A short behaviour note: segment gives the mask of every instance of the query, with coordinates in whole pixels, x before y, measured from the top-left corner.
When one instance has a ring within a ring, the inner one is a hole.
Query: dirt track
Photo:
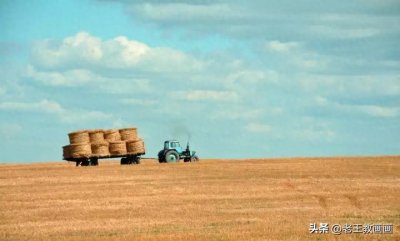
[[[198,163],[158,164],[152,159],[135,166],[120,166],[117,161],[102,161],[98,167],[75,167],[73,163],[59,162],[40,164],[10,165],[0,165],[0,240],[193,240],[333,240],[344,238],[348,240],[400,240],[400,157],[359,158],[306,158],[227,161],[217,160],[204,160]],[[309,234],[309,224],[321,222],[344,224],[388,223],[394,225],[394,234],[343,234],[339,237],[333,234]]]

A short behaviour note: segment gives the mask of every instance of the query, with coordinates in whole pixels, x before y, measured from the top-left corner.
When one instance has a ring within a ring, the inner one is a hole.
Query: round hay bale
[[[105,130],[104,133],[104,139],[109,142],[118,141],[122,140],[121,139],[121,137],[119,131],[114,129],[110,129],[112,130]]]
[[[71,144],[69,148],[70,148],[70,153],[72,158],[86,158],[90,157],[92,153],[91,148],[91,144],[89,143],[82,143],[78,144]]]
[[[104,131],[100,129],[96,129],[98,130],[93,130],[89,131],[89,138],[91,143],[103,143],[104,141]]]
[[[128,154],[135,154],[133,155],[141,154],[145,154],[145,148],[143,139],[136,139],[138,140],[128,141],[126,142],[127,150]]]
[[[109,144],[110,143],[102,141],[104,142],[93,143],[91,144],[91,148],[92,156],[99,157],[103,157],[108,156],[110,155],[109,148]]]
[[[87,130],[82,130],[80,131],[72,132],[68,134],[70,142],[70,144],[76,144],[89,143],[90,141],[89,134]]]
[[[123,129],[119,129],[119,132],[121,136],[121,140],[126,140],[126,141],[130,140],[134,140],[138,139],[137,132],[137,128],[125,128]]]
[[[113,142],[109,142],[109,150],[110,154],[115,155],[125,155],[127,154],[126,143],[125,141],[111,141]]]
[[[70,145],[65,145],[67,146],[63,146],[63,157],[64,159],[68,159],[71,158],[71,149]]]

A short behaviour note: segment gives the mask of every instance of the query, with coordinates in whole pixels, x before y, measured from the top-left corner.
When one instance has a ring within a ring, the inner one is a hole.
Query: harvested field
[[[196,163],[159,164],[153,160],[144,160],[141,165],[122,166],[116,161],[100,161],[100,166],[76,167],[74,163],[60,161],[52,163],[15,165],[7,164],[0,165],[0,240],[277,240],[400,240],[400,156],[393,157],[335,158],[304,158],[249,160],[202,160]],[[393,234],[309,234],[309,224],[321,222],[332,224],[394,224]]]

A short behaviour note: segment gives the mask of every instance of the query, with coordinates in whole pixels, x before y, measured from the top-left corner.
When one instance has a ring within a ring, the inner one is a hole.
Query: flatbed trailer
[[[64,160],[77,163],[76,164],[76,166],[97,166],[98,164],[98,160],[100,159],[121,158],[121,162],[120,160],[121,165],[141,164],[140,163],[142,156],[146,154],[144,153],[138,153],[136,154],[130,154],[116,155],[96,156],[92,156],[76,158],[64,158]]]

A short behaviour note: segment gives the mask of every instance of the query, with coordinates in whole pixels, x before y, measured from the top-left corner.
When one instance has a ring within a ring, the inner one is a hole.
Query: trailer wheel
[[[141,157],[140,156],[136,156],[135,159],[135,164],[140,164],[141,162]]]
[[[98,166],[98,158],[94,157],[95,158],[91,158],[90,161],[90,165],[93,166]]]
[[[87,160],[84,160],[81,162],[81,166],[89,166],[90,165],[90,161],[86,159]]]
[[[120,161],[121,165],[125,165],[128,164],[128,161],[126,157],[122,157],[124,158],[121,158],[121,163]]]

